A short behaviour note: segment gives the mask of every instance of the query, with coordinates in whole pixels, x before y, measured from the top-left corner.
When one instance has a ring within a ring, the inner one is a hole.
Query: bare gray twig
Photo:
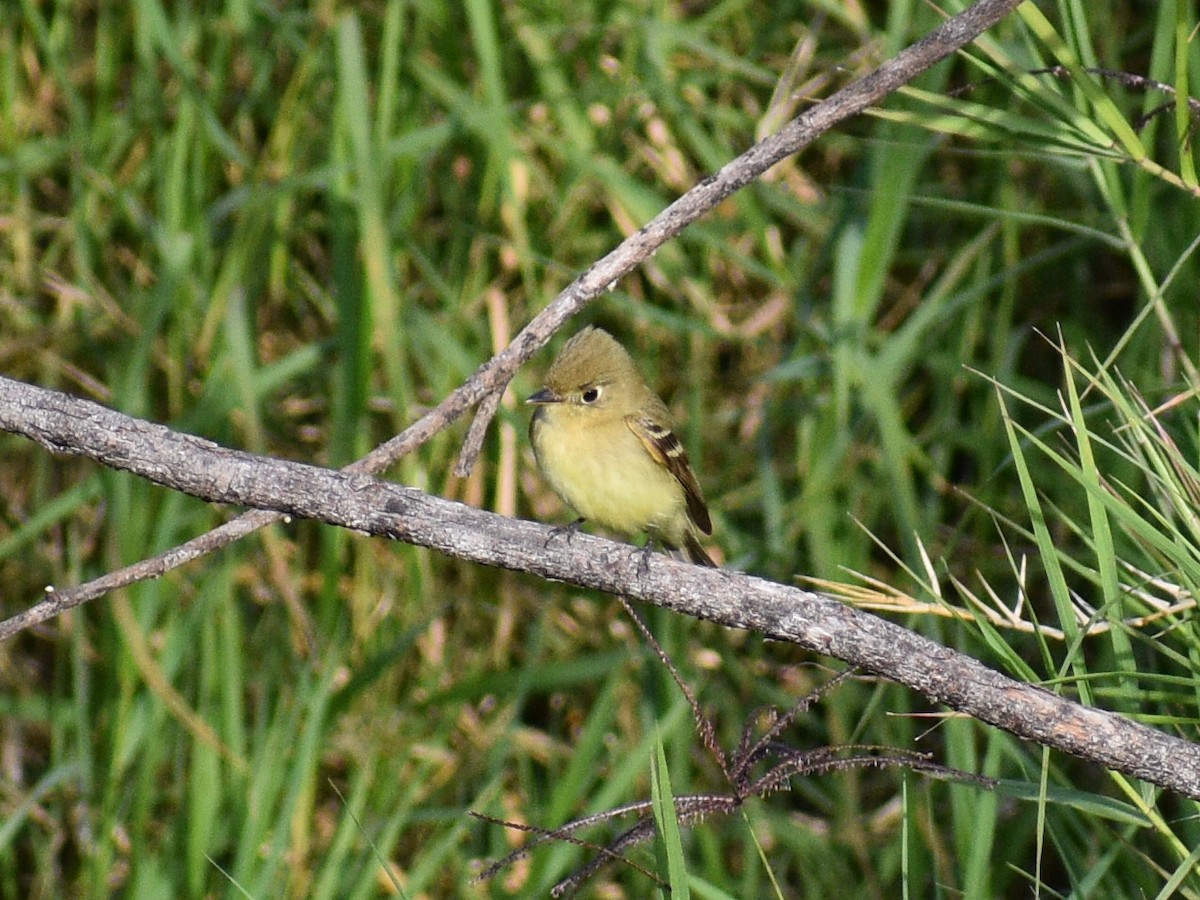
[[[802,150],[825,132],[884,99],[889,94],[967,44],[1018,6],[1021,0],[981,0],[877,68],[791,120],[776,134],[769,136],[684,194],[638,231],[581,274],[519,333],[509,346],[487,362],[437,406],[405,430],[344,470],[349,473],[377,474],[430,439],[490,395],[498,400],[481,405],[465,442],[456,471],[463,476],[472,469],[501,394],[517,370],[538,351],[563,324],[653,254],[661,246],[736,191],[755,180],[779,161]],[[74,587],[65,588],[20,614],[26,628],[111,591],[165,572],[228,545],[281,517],[261,511],[244,515],[164,553]]]

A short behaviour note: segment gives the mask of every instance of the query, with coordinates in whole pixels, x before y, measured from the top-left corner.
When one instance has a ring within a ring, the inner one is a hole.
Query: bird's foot
[[[638,571],[639,577],[646,577],[649,573],[649,568],[650,560],[653,555],[652,542],[648,539],[646,544],[634,551],[639,558],[638,567]]]
[[[544,543],[544,549],[549,547],[552,542],[565,535],[568,545],[575,534],[586,520],[581,517],[567,525],[554,527]]]

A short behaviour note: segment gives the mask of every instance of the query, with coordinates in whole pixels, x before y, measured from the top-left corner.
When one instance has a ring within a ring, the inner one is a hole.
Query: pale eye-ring
[[[601,394],[601,389],[598,387],[590,387],[583,391],[581,398],[585,404],[591,404],[596,402],[599,398]]]

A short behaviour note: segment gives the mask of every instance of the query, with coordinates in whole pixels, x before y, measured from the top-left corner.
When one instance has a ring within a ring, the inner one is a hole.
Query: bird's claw
[[[572,538],[580,529],[585,520],[584,518],[579,518],[569,524],[564,526],[557,526],[552,529],[544,544],[544,549],[548,547],[556,539],[565,535],[569,546]]]

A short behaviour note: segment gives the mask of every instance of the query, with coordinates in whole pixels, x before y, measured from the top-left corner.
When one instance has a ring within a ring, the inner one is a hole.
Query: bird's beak
[[[560,403],[564,398],[550,388],[544,388],[531,395],[524,402],[528,404],[541,405]]]

